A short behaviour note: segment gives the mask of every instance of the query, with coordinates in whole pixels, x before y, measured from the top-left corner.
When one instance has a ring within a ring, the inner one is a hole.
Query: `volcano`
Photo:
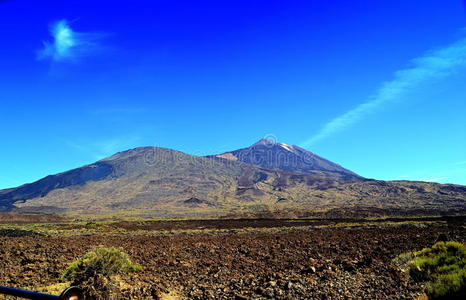
[[[466,187],[457,185],[407,181],[385,181],[366,179],[341,166],[299,147],[263,139],[249,147],[220,154],[203,157],[191,155],[176,150],[154,147],[141,147],[117,153],[112,156],[82,167],[46,177],[35,182],[0,191],[0,211],[9,212],[46,213],[80,215],[182,217],[247,217],[251,216],[286,217],[326,215],[343,217],[418,214],[429,215],[465,213],[466,209]]]

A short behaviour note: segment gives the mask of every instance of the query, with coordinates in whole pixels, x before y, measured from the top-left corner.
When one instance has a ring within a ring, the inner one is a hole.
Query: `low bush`
[[[77,283],[82,282],[98,274],[106,276],[129,273],[142,270],[141,267],[132,263],[128,255],[120,248],[99,246],[98,247],[87,253],[76,261],[69,264],[62,275],[62,280],[71,281]]]
[[[409,272],[412,278],[426,283],[426,291],[430,299],[466,299],[466,282],[466,249],[465,245],[460,243],[451,241],[447,242],[442,241],[435,244],[430,248],[426,248],[417,252],[412,252],[401,254],[392,261],[403,270]]]

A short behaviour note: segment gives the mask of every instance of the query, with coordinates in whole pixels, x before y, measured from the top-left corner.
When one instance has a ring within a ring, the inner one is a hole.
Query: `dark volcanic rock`
[[[203,204],[212,205],[209,201],[203,200],[193,197],[190,198],[186,200],[182,201],[182,203],[190,205],[201,205]]]
[[[391,260],[403,252],[416,251],[432,245],[440,234],[444,234],[460,242],[466,242],[466,234],[463,221],[450,226],[440,222],[436,223],[426,222],[423,227],[409,226],[377,226],[369,228],[332,228],[274,233],[258,232],[249,230],[250,220],[245,223],[241,234],[228,233],[184,234],[150,234],[58,236],[0,238],[0,282],[4,285],[26,288],[33,290],[59,282],[61,273],[67,264],[98,245],[122,247],[136,264],[140,265],[145,269],[114,280],[99,276],[80,284],[93,299],[115,295],[121,299],[150,299],[160,292],[167,293],[172,291],[187,299],[316,299],[416,299],[423,291],[423,286],[392,265]],[[179,229],[180,222],[161,222],[173,229]],[[200,221],[183,222],[197,231]],[[143,226],[139,220],[130,226]],[[158,221],[149,223],[155,226],[161,226]],[[277,220],[264,220],[264,222],[281,222]],[[236,224],[239,220],[224,222]]]
[[[17,229],[0,229],[0,237],[21,237],[30,236],[34,237],[37,236],[41,236],[42,234],[32,231],[23,230]]]

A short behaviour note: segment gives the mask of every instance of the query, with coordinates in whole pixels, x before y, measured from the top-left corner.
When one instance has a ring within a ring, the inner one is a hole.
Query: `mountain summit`
[[[351,171],[339,165],[317,155],[300,147],[276,142],[270,139],[262,139],[248,147],[216,155],[214,157],[237,161],[269,169],[275,169],[293,172],[298,172],[302,173],[315,174],[320,171],[329,172],[333,172],[347,177],[347,179],[364,179]]]
[[[12,212],[56,213],[76,215],[89,215],[183,217],[206,217],[221,216],[240,217],[255,216],[280,217],[313,216],[317,214],[327,214],[333,217],[337,209],[346,217],[353,215],[382,215],[405,214],[410,211],[419,214],[462,213],[466,212],[466,187],[431,183],[400,181],[382,181],[365,179],[344,168],[299,147],[263,139],[249,147],[212,156],[200,157],[165,148],[145,147],[124,151],[86,166],[49,176],[32,183],[0,191],[0,212]]]

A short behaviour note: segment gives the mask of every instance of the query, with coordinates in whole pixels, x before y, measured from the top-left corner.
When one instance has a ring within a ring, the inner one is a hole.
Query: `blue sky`
[[[402,0],[354,1],[207,1],[133,1],[125,3],[98,1],[10,1],[0,1],[0,34],[2,38],[0,50],[0,188],[12,187],[92,162],[121,150],[146,145],[162,146],[198,155],[217,153],[248,146],[270,133],[282,142],[302,146],[366,177],[381,179],[406,179],[466,184],[466,15],[463,1],[410,1]]]

